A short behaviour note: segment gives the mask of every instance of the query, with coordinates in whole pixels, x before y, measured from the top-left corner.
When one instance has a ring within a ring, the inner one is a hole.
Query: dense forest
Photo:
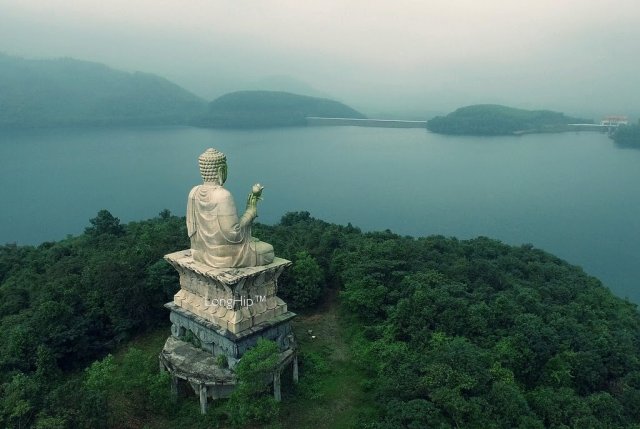
[[[524,133],[556,132],[568,130],[566,125],[572,123],[591,123],[591,120],[570,117],[558,112],[543,110],[530,110],[518,109],[500,105],[482,104],[463,107],[445,116],[438,116],[429,120],[426,125],[430,131],[443,134],[470,135],[508,135]]]
[[[623,146],[626,146],[640,148],[640,120],[638,124],[625,125],[618,127],[616,131],[610,137],[617,143]]]
[[[67,58],[51,60],[29,60],[0,54],[0,127],[45,127],[60,126],[182,124],[205,108],[205,101],[165,79],[152,74],[117,71],[101,64]]]
[[[277,91],[240,91],[227,94],[220,97],[210,103],[207,115],[201,119],[196,121],[197,125],[219,128],[258,128],[292,126],[304,126],[308,123],[305,118],[310,116],[323,117],[364,118],[362,114],[339,102],[329,99],[306,96]]]
[[[369,402],[355,409],[359,427],[374,429],[408,428],[637,428],[640,414],[640,316],[635,305],[616,297],[596,279],[576,267],[529,245],[509,246],[483,236],[469,241],[439,236],[416,238],[399,236],[389,231],[364,233],[355,227],[330,224],[300,212],[286,214],[276,226],[255,225],[254,235],[274,245],[278,255],[293,260],[293,267],[283,275],[279,293],[294,311],[323,313],[327,305],[338,306],[343,332],[348,344],[348,360],[365,376],[351,388],[360,390]],[[105,209],[92,218],[84,234],[35,247],[10,245],[0,246],[0,428],[49,428],[238,427],[238,402],[213,408],[201,419],[194,399],[171,403],[167,379],[157,369],[157,349],[132,348],[118,354],[135,337],[168,324],[168,314],[162,306],[178,289],[177,274],[161,257],[166,253],[188,247],[184,219],[164,211],[155,219],[123,225]],[[261,420],[272,428],[293,427],[278,410],[299,395],[310,398],[308,408],[321,407],[317,386],[335,370],[326,363],[333,350],[317,353],[301,349],[301,387],[282,404],[271,403]],[[262,361],[259,354],[252,358],[255,365]],[[333,305],[326,300],[337,295]]]

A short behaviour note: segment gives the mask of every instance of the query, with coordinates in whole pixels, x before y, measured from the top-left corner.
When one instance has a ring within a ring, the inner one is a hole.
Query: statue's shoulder
[[[192,188],[189,194],[189,198],[190,200],[194,199],[198,200],[203,199],[210,201],[224,201],[231,200],[232,196],[230,192],[226,189],[220,186],[216,186],[214,187],[202,185],[197,185]]]
[[[191,199],[199,189],[202,185],[195,185],[191,190],[189,194],[189,199]]]
[[[212,198],[216,201],[220,202],[221,203],[225,203],[232,202],[233,200],[232,194],[226,189],[222,187],[216,187],[212,192]]]
[[[225,188],[221,186],[214,188],[213,192],[217,195],[221,196],[221,197],[223,196],[228,197],[226,196],[231,196],[231,193]]]

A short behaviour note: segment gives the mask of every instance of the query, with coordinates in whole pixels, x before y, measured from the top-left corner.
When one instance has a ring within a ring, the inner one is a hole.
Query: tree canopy
[[[501,428],[637,428],[640,412],[640,317],[636,305],[614,296],[600,281],[562,260],[530,245],[510,246],[485,237],[467,240],[435,236],[416,238],[399,236],[389,231],[364,233],[355,227],[329,224],[302,212],[286,214],[278,225],[255,225],[254,235],[273,244],[278,255],[293,260],[295,265],[281,279],[278,289],[303,311],[315,308],[330,291],[339,291],[339,303],[350,336],[349,343],[355,365],[368,375],[362,387],[374,401],[375,416],[363,415],[359,426],[377,429],[430,427]],[[177,411],[166,405],[167,380],[156,373],[157,349],[147,355],[134,348],[118,362],[107,356],[117,345],[125,344],[132,336],[169,322],[163,304],[171,299],[178,287],[176,271],[161,258],[165,254],[188,246],[184,219],[164,213],[155,219],[123,225],[106,210],[93,218],[86,234],[36,246],[0,245],[0,427],[81,428],[108,427],[137,427],[133,416],[169,416]],[[267,419],[277,411],[267,399],[257,408],[247,408],[235,417],[229,412],[228,422]],[[266,342],[245,363],[248,376],[271,365],[273,348]],[[248,383],[237,395],[256,398],[263,387]],[[322,362],[303,361],[300,368],[322,366]]]

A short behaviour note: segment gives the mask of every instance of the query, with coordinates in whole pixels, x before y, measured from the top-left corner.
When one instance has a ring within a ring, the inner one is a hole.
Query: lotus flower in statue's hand
[[[260,197],[264,188],[263,186],[258,183],[252,186],[252,194],[257,197]]]

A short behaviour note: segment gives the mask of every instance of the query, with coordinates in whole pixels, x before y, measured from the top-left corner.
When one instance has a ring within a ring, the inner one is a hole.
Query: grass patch
[[[372,401],[362,387],[366,378],[362,371],[353,363],[350,347],[346,339],[344,326],[336,305],[332,305],[315,314],[301,315],[294,319],[293,326],[300,348],[300,382],[297,386],[286,384],[279,422],[281,428],[292,428],[336,429],[356,427],[362,415],[372,415],[375,411],[372,406]],[[283,376],[283,381],[290,380],[286,372]]]

